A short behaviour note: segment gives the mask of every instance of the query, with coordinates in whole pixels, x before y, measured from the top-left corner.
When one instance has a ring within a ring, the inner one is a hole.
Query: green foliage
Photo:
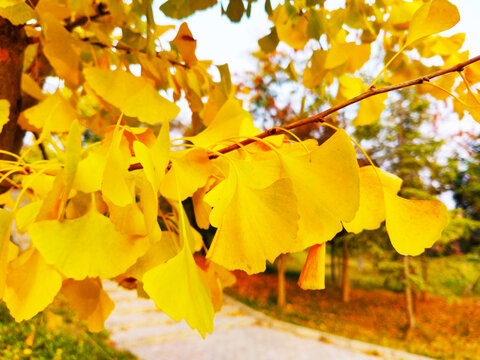
[[[113,349],[109,344],[107,332],[93,333],[88,332],[85,325],[73,320],[73,315],[70,311],[57,309],[55,314],[50,310],[41,313],[30,320],[17,324],[10,315],[4,303],[0,303],[0,351],[2,359],[41,359],[70,360],[81,359],[90,360],[111,359],[125,360],[136,359],[133,355]],[[49,316],[54,316],[61,324],[53,330],[49,322]]]

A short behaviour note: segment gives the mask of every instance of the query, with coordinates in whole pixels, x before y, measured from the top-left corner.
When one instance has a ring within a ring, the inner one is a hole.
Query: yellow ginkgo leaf
[[[249,137],[257,135],[261,132],[253,124],[253,118],[247,111],[242,108],[238,100],[233,98],[231,98],[225,102],[207,128],[197,135],[187,138],[196,145],[205,148],[215,145],[227,139],[244,136]]]
[[[34,201],[23,206],[16,211],[15,218],[15,224],[19,232],[23,233],[27,232],[29,225],[34,222],[39,212],[42,205],[42,201]]]
[[[102,193],[104,198],[116,205],[122,207],[126,206],[135,202],[135,185],[134,176],[128,171],[131,155],[128,144],[121,130],[115,128],[111,142],[107,153],[102,182]]]
[[[144,176],[143,178],[140,196],[140,204],[143,214],[145,229],[147,234],[151,234],[154,229],[154,227],[158,225],[157,219],[158,215],[158,197],[157,192],[154,191],[153,187],[149,181],[148,182]]]
[[[349,222],[343,222],[343,225],[348,232],[359,233],[364,230],[373,230],[378,228],[385,219],[385,212],[384,188],[392,194],[396,194],[400,189],[402,183],[401,179],[394,175],[369,165],[360,168],[359,174],[360,178],[360,196],[359,207],[354,219]]]
[[[167,122],[163,124],[158,136],[152,146],[148,147],[143,143],[139,141],[135,141],[133,144],[133,148],[135,155],[142,166],[146,177],[150,183],[154,190],[155,194],[157,194],[160,184],[165,176],[166,169],[170,160],[170,147],[169,124]]]
[[[128,269],[125,274],[140,280],[142,280],[144,274],[148,271],[176,256],[180,250],[179,242],[180,242],[178,235],[172,232],[163,231],[160,239],[152,245],[144,255],[137,260],[135,264]]]
[[[388,93],[382,93],[368,98],[361,101],[359,110],[357,115],[353,122],[353,126],[361,126],[373,124],[379,120],[381,113],[385,110],[386,106],[385,102],[388,97]]]
[[[450,29],[460,20],[460,16],[457,7],[446,0],[434,0],[431,2],[427,2],[416,11],[411,21],[406,41],[407,45],[425,37],[431,35]]]
[[[72,185],[72,188],[87,193],[89,193],[101,190],[102,186],[103,173],[98,169],[105,169],[107,158],[108,148],[102,145],[100,147],[88,152],[87,156],[79,161]]]
[[[24,252],[9,265],[4,300],[12,315],[17,322],[31,318],[51,303],[61,287],[62,279],[61,275],[51,266],[47,264],[39,252],[32,248]]]
[[[144,289],[147,294],[154,300],[156,306],[177,322],[183,319],[188,323],[191,328],[196,329],[205,339],[206,333],[213,332],[213,324],[214,310],[209,290],[202,280],[200,273],[198,268],[188,247],[188,242],[185,242],[183,248],[176,256],[146,272],[143,277]]]
[[[10,236],[13,218],[12,212],[4,209],[0,208],[0,298],[2,298],[4,294],[5,289],[8,261],[9,247],[11,246],[10,241]]]
[[[279,4],[270,18],[275,25],[276,31],[279,39],[295,49],[303,49],[309,39],[307,35],[308,19],[303,16],[297,16],[296,19],[291,19],[285,6]]]
[[[120,109],[126,116],[137,117],[141,121],[153,125],[169,121],[175,118],[178,114],[180,110],[178,106],[161,96],[154,87],[143,78],[137,77],[127,72],[120,70],[113,71],[96,68],[86,68],[84,72],[85,77],[90,87],[101,97],[106,101]]]
[[[38,104],[24,111],[23,115],[26,121],[20,123],[25,130],[34,131],[47,131],[53,133],[65,133],[69,131],[73,122],[78,116],[76,111],[64,97],[58,93],[49,96],[44,100]]]
[[[101,283],[98,279],[88,278],[80,281],[76,281],[71,279],[64,281],[61,291],[65,296],[69,303],[80,319],[87,321],[88,330],[92,332],[99,332],[104,330],[104,323],[115,307],[114,303],[105,290],[103,290]]]
[[[15,205],[15,201],[13,197],[12,196],[13,192],[12,194],[13,189],[11,189],[1,194],[0,195],[0,205],[5,205],[3,206],[9,209],[13,209]]]
[[[65,185],[70,189],[74,180],[80,158],[80,152],[82,148],[82,144],[81,133],[80,125],[77,120],[74,120],[69,131],[66,146],[64,179]]]
[[[208,253],[208,258],[230,270],[240,269],[250,274],[264,271],[266,260],[273,262],[278,255],[290,251],[296,237],[298,216],[296,199],[290,179],[281,179],[263,189],[255,189],[249,186],[249,179],[240,176],[232,169],[227,180],[223,181],[222,189],[223,195],[213,196],[207,200],[213,207],[210,218],[217,219],[212,224],[219,225]]]
[[[342,221],[349,221],[353,219],[359,205],[359,173],[355,150],[348,135],[343,130],[339,130],[320,146],[301,156],[293,156],[283,155],[282,160],[284,176],[292,180],[294,192],[298,200],[299,228],[297,240],[288,251],[293,252],[300,251],[315,244],[319,244],[331,239],[342,230]]]
[[[187,23],[183,22],[181,25],[175,39],[171,42],[176,48],[181,55],[187,65],[192,66],[198,61],[195,55],[196,45],[196,41],[193,37],[188,27]]]
[[[171,160],[172,164],[171,168],[165,176],[160,186],[160,191],[163,196],[170,199],[183,201],[188,197],[192,196],[195,191],[206,184],[208,178],[212,171],[212,167],[206,151],[202,149],[187,149],[189,150],[175,151],[171,153]]]
[[[298,285],[305,290],[317,290],[325,288],[325,265],[326,247],[326,243],[321,243],[310,247],[306,261],[303,267],[298,281]]]
[[[149,246],[149,240],[144,237],[132,237],[118,231],[110,220],[97,212],[92,204],[90,211],[82,217],[70,220],[59,221],[55,220],[40,221],[31,225],[28,232],[34,244],[48,263],[56,266],[63,275],[79,280],[89,277],[111,278],[123,272],[129,267],[134,264],[137,259],[145,253]]]
[[[29,74],[24,73],[22,74],[21,85],[22,91],[26,92],[27,94],[40,101],[44,100],[47,96],[48,95],[44,94],[41,88],[38,84]]]
[[[427,248],[431,247],[435,241],[439,239],[443,230],[449,222],[447,207],[439,201],[425,200],[411,200],[405,199],[389,191],[384,191],[385,201],[386,223],[386,228],[391,242],[396,251],[401,254],[415,256],[420,254]]]
[[[0,134],[2,131],[4,126],[9,120],[10,108],[10,104],[8,100],[4,99],[0,99]]]
[[[16,5],[23,2],[23,0],[0,0],[0,8],[4,8]]]
[[[355,43],[333,43],[330,50],[328,51],[324,66],[325,69],[330,70],[335,68],[347,62],[347,61],[354,53],[356,47]]]
[[[73,89],[78,86],[80,79],[79,67],[81,50],[78,41],[73,37],[71,33],[66,30],[62,23],[51,14],[47,12],[42,12],[41,17],[42,25],[42,29],[44,33],[43,44],[43,51],[48,60],[59,76],[63,78],[73,85]]]
[[[115,226],[117,230],[121,232],[129,235],[140,236],[144,236],[148,235],[146,227],[145,218],[143,213],[140,209],[137,203],[132,203],[122,207],[116,205],[108,201],[107,202],[110,215],[110,219]]]
[[[387,23],[391,24],[397,30],[406,30],[413,16],[420,6],[422,6],[422,2],[417,0],[410,2],[399,2],[391,4],[391,8],[390,15],[388,19]]]

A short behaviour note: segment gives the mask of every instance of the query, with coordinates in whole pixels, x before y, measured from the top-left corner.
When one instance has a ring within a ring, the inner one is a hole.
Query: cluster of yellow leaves
[[[208,62],[196,59],[196,42],[187,25],[182,23],[169,49],[154,53],[141,28],[159,36],[170,29],[149,23],[138,13],[137,2],[106,1],[112,21],[91,21],[68,32],[65,22],[78,16],[95,14],[95,2],[40,0],[35,12],[20,0],[0,0],[0,14],[18,25],[35,18],[39,25],[27,31],[41,41],[30,45],[26,69],[30,68],[35,57],[45,56],[56,75],[65,81],[65,86],[52,94],[45,94],[30,74],[24,74],[21,89],[39,102],[21,113],[19,124],[26,130],[38,133],[39,138],[31,148],[25,150],[18,162],[0,161],[2,172],[20,172],[18,200],[9,192],[0,199],[10,210],[0,209],[0,295],[17,321],[32,317],[59,296],[64,296],[92,331],[100,331],[114,304],[102,287],[101,279],[136,279],[140,293],[153,299],[157,307],[176,320],[184,319],[203,336],[212,331],[214,312],[221,308],[223,288],[233,283],[229,270],[242,270],[250,274],[263,271],[267,261],[272,262],[281,254],[309,249],[309,254],[298,283],[306,289],[324,288],[325,244],[344,228],[352,233],[378,228],[384,220],[393,246],[402,254],[416,255],[433,244],[447,223],[446,207],[437,202],[409,200],[398,196],[401,180],[372,166],[359,167],[354,147],[345,130],[340,130],[319,146],[316,141],[292,142],[284,136],[271,137],[226,154],[217,153],[219,149],[260,133],[251,116],[237,99],[227,66],[218,66],[220,82],[213,81]],[[369,88],[362,81],[349,76],[359,71],[371,56],[371,44],[384,28],[387,57],[396,44],[403,50],[415,46],[421,56],[430,57],[437,51],[447,65],[459,59],[449,50],[452,45],[459,49],[464,38],[425,38],[452,27],[458,20],[457,9],[446,0],[415,1],[384,0],[382,5],[351,1],[346,8],[328,12],[322,6],[303,9],[304,1],[280,5],[269,14],[275,28],[263,43],[274,50],[279,40],[296,49],[304,49],[309,40],[325,34],[329,49],[315,50],[303,73],[303,86],[314,90],[338,84],[337,102],[348,99]],[[193,115],[184,150],[173,151],[169,122],[178,116],[180,109],[174,102],[185,96]],[[466,83],[455,88],[458,98],[455,105],[459,112],[469,109],[477,117],[480,101],[467,82],[480,82],[480,71],[477,65],[465,71]],[[385,93],[362,102],[354,125],[370,124],[379,118],[388,97]],[[409,56],[400,54],[392,61],[386,82],[414,76],[422,69],[421,64],[404,68]],[[192,197],[194,219],[199,228],[218,228],[208,249],[183,208],[182,201]],[[54,157],[48,161],[24,161],[38,143],[46,144]],[[19,246],[9,240],[12,225],[30,237],[31,243]],[[9,119],[9,103],[0,99],[0,131]],[[362,30],[361,43],[348,41],[345,26]],[[455,78],[439,78],[438,85],[450,91],[457,83]],[[82,137],[93,134],[104,140],[82,147]],[[135,76],[131,65],[140,65],[143,76]],[[428,89],[433,96],[444,98],[437,87]],[[113,35],[121,23],[126,24],[121,36]],[[168,1],[167,11],[183,14]]]
[[[222,288],[230,283],[225,270],[243,270],[250,274],[264,271],[266,262],[272,262],[281,254],[312,248],[299,283],[306,288],[322,288],[324,279],[324,244],[344,228],[353,232],[377,228],[384,219],[394,247],[401,253],[415,255],[432,245],[446,224],[446,209],[438,202],[405,200],[397,196],[401,180],[370,166],[359,168],[354,147],[348,135],[341,129],[320,146],[314,141],[291,143],[283,136],[266,140],[264,145],[251,144],[240,151],[210,159],[211,150],[231,139],[254,131],[253,121],[236,102],[228,100],[208,127],[190,140],[203,146],[171,152],[168,122],[164,123],[158,136],[130,137],[150,131],[119,124],[108,131],[104,140],[85,149],[80,146],[81,126],[74,120],[66,141],[63,163],[54,174],[34,174],[24,182],[31,202],[13,212],[1,210],[4,233],[2,257],[10,255],[9,228],[14,218],[19,231],[26,231],[31,239],[30,248],[11,260],[3,271],[4,299],[16,320],[30,318],[49,304],[59,292],[66,297],[93,331],[99,330],[113,308],[112,302],[102,289],[100,279],[117,278],[135,278],[160,309],[176,320],[184,319],[203,336],[212,331],[214,311],[220,309]],[[211,224],[218,229],[201,267],[193,255],[203,247],[201,238],[188,219],[180,201],[192,196],[198,224]],[[244,125],[231,129],[229,121],[232,117]],[[130,164],[140,162],[142,169],[129,172]],[[90,172],[98,175],[84,176]]]

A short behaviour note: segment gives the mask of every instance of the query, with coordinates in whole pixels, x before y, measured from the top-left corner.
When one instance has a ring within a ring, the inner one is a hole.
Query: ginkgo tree
[[[402,254],[418,255],[435,242],[448,222],[446,207],[438,201],[405,199],[397,195],[403,180],[372,165],[359,167],[355,140],[342,129],[335,128],[328,119],[339,110],[360,101],[355,127],[378,120],[389,92],[413,86],[439,100],[452,99],[455,110],[462,118],[467,110],[478,121],[480,104],[475,86],[480,80],[479,59],[460,52],[464,35],[442,37],[436,34],[452,27],[460,20],[457,8],[446,0],[420,1],[347,1],[346,7],[331,11],[323,6],[324,1],[286,1],[273,9],[269,0],[264,5],[272,25],[271,33],[258,41],[261,51],[274,52],[280,42],[296,50],[314,49],[303,71],[303,85],[319,93],[337,90],[330,103],[313,116],[271,129],[259,129],[239,99],[227,66],[212,66],[212,61],[196,59],[196,41],[186,22],[178,27],[155,23],[151,0],[103,0],[0,0],[0,169],[2,190],[0,216],[0,295],[17,321],[31,318],[62,294],[93,331],[98,331],[115,306],[102,287],[102,279],[135,279],[140,293],[153,299],[158,308],[176,320],[184,319],[203,336],[212,331],[214,313],[222,306],[222,289],[232,283],[232,269],[258,274],[281,254],[311,249],[298,283],[304,288],[317,289],[324,287],[325,244],[344,228],[351,233],[379,227],[383,220],[394,248]],[[176,20],[215,5],[217,1],[168,0],[159,9]],[[372,56],[375,45],[384,48],[384,66],[373,83],[366,86],[357,73]],[[320,145],[314,140],[300,141],[291,130],[313,123],[334,128],[334,134]],[[182,139],[171,136],[170,123],[180,115],[180,99],[185,99],[192,113],[189,132]],[[252,1],[233,0],[220,6],[233,22],[250,15],[251,6],[264,6]],[[216,227],[215,237],[208,248],[190,222],[181,202],[191,197],[198,228]],[[10,238],[12,226],[31,240],[25,244]],[[442,66],[427,66],[423,60],[440,55]],[[44,89],[53,78],[61,84],[53,94]],[[33,134],[30,142],[22,143],[26,132]]]

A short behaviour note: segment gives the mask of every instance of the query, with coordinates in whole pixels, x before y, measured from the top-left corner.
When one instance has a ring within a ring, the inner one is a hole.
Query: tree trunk
[[[278,288],[277,305],[280,307],[284,307],[286,303],[286,293],[285,274],[286,266],[287,254],[282,254],[277,258],[276,262],[277,268],[278,284]]]
[[[331,274],[331,278],[332,286],[335,286],[336,282],[335,269],[335,244],[334,240],[333,240],[329,242],[330,244],[331,256],[330,262]]]
[[[22,105],[21,88],[21,79],[23,70],[24,58],[24,52],[27,45],[27,39],[23,26],[13,26],[7,19],[0,17],[0,99],[5,99],[9,101],[10,105],[10,111],[9,120],[0,134],[0,149],[14,153],[18,153],[22,144],[24,132],[17,124]],[[9,158],[0,153],[0,159]]]
[[[423,255],[422,253],[420,260],[421,262],[422,276],[425,288],[428,284],[428,258],[426,253],[424,253]],[[428,291],[424,288],[421,293],[421,299],[422,301],[426,301],[428,296]]]
[[[351,288],[350,284],[349,271],[349,253],[348,242],[346,238],[344,236],[343,241],[343,267],[342,290],[342,298],[343,302],[348,303],[350,300]]]
[[[404,271],[404,292],[406,304],[407,329],[404,337],[408,337],[411,331],[415,328],[416,324],[414,313],[413,301],[412,290],[410,279],[409,259],[407,255],[403,257]]]

